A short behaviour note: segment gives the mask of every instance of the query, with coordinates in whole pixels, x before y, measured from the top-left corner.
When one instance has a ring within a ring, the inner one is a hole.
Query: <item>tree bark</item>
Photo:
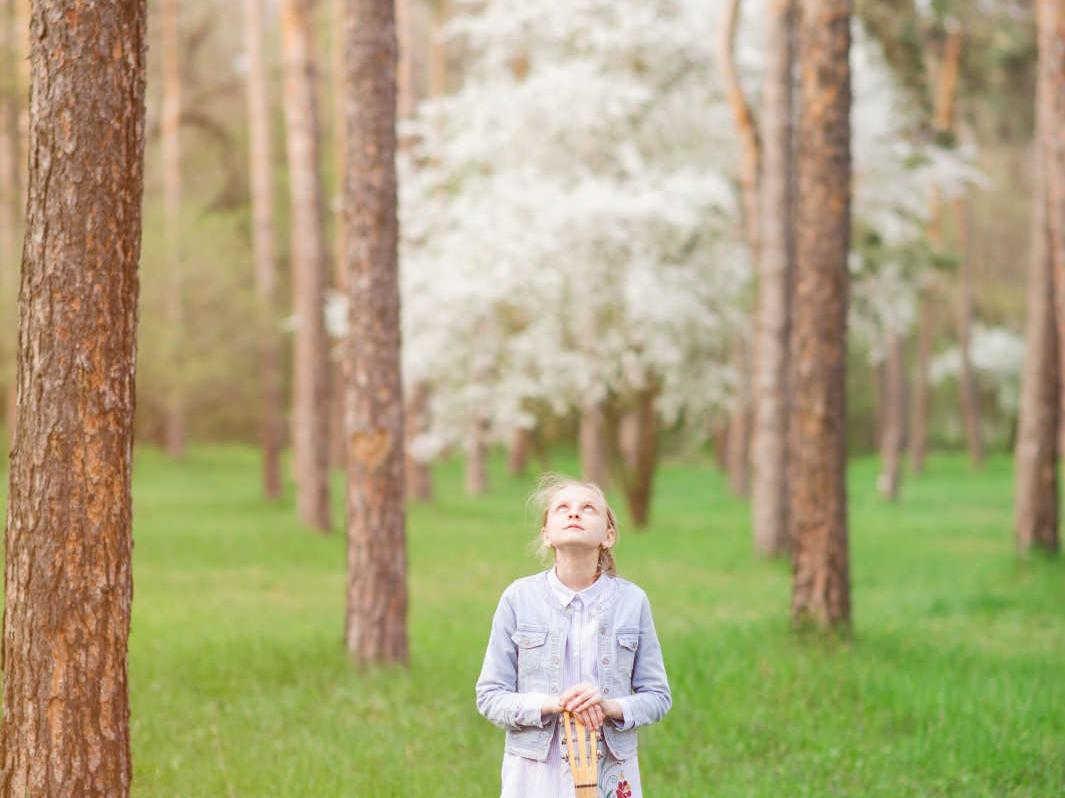
[[[439,97],[447,93],[447,81],[448,73],[447,50],[442,31],[450,16],[450,0],[435,0],[433,7],[432,37],[430,44],[429,67],[429,93],[431,97]]]
[[[180,61],[180,0],[161,0],[162,62],[161,156],[163,171],[164,236],[168,287],[165,303],[168,371],[171,375],[165,409],[165,449],[170,456],[180,459],[184,455],[187,435],[184,389],[184,344],[183,270],[181,220],[181,166],[180,123],[182,110]]]
[[[767,58],[762,118],[763,154],[761,189],[761,251],[755,324],[753,396],[754,418],[752,437],[752,515],[755,549],[764,556],[776,556],[788,550],[787,422],[788,418],[788,343],[791,319],[791,280],[794,272],[795,240],[794,217],[793,81],[795,0],[772,0],[765,15]]]
[[[936,283],[934,273],[922,288],[919,297],[917,359],[913,392],[913,414],[910,445],[912,470],[916,474],[923,473],[926,460],[930,398],[929,368],[936,315],[933,307],[936,291]],[[941,146],[950,147],[954,145],[954,124],[957,89],[963,41],[961,27],[953,27],[948,31],[933,90],[933,127],[937,141]],[[942,198],[938,190],[934,190],[931,199],[931,216],[928,228],[928,238],[933,249],[940,250],[943,246],[942,219],[943,215]]]
[[[532,436],[531,430],[523,427],[516,427],[512,432],[507,464],[508,472],[511,476],[517,477],[525,474],[527,470]]]
[[[348,590],[346,636],[348,652],[356,663],[408,663],[407,612],[407,576],[404,491],[404,409],[400,365],[400,319],[396,154],[396,73],[397,47],[393,3],[376,0],[347,0],[345,26],[345,84],[348,88],[344,112],[348,134],[344,211],[349,231],[345,260],[348,266],[349,326],[345,361],[346,415],[348,422]]]
[[[1029,272],[1025,353],[1015,457],[1015,530],[1017,548],[1023,553],[1035,549],[1056,553],[1059,549],[1059,510],[1058,443],[1061,421],[1061,357],[1060,319],[1062,280],[1059,264],[1055,263],[1054,200],[1055,177],[1054,170],[1055,145],[1061,133],[1056,112],[1061,86],[1054,78],[1060,75],[1065,21],[1060,0],[1042,0],[1036,5],[1037,37],[1039,55],[1036,92],[1036,128],[1034,140],[1033,255]]]
[[[261,0],[243,0],[245,43],[248,61],[247,98],[249,137],[249,170],[252,213],[252,239],[259,328],[260,388],[262,399],[262,418],[260,424],[260,440],[262,452],[262,485],[264,496],[269,499],[279,499],[282,491],[280,457],[283,432],[283,415],[281,373],[281,344],[277,330],[277,274],[275,240],[273,166],[266,70],[264,64]]]
[[[881,472],[878,479],[878,489],[882,497],[890,501],[897,501],[901,477],[901,467],[904,426],[904,368],[902,335],[890,331],[887,337],[882,399],[883,420],[880,438]]]
[[[346,173],[346,158],[347,138],[344,108],[346,89],[344,78],[344,17],[346,0],[331,0],[330,9],[332,30],[331,35],[332,139],[335,177],[331,207],[333,213],[335,258],[333,276],[335,291],[346,293],[346,267],[343,254],[346,250],[346,226],[343,209],[344,177]],[[329,374],[330,436],[329,459],[330,467],[345,470],[346,446],[344,427],[344,382],[342,361],[329,359]]]
[[[407,499],[421,502],[430,502],[433,497],[433,489],[430,464],[413,457],[410,452],[411,443],[416,436],[425,432],[429,429],[430,397],[430,387],[425,381],[419,381],[414,384],[408,403],[408,409],[405,417],[406,441],[405,463]]]
[[[734,363],[738,377],[737,392],[734,398],[728,428],[727,457],[727,469],[730,488],[735,495],[745,497],[750,493],[752,408],[751,403],[751,378],[748,347],[745,341],[740,340],[735,344]]]
[[[3,672],[2,768],[0,795],[128,796],[131,777],[127,651],[132,593],[131,482],[143,165],[146,6],[143,0],[106,0],[78,5],[74,14],[68,1],[37,0],[32,12],[32,105],[29,128],[30,172],[21,287],[17,386],[20,417],[11,458],[6,536]]]
[[[21,92],[16,77],[16,18],[13,0],[4,0],[0,5],[0,75],[4,75],[0,90],[0,293],[0,320],[6,333],[0,341],[0,383],[3,387],[5,425],[9,452],[13,442],[15,397],[15,363],[17,356],[17,301],[19,264],[18,233],[21,212],[19,203],[21,182],[17,166],[20,153],[18,120]]]
[[[1039,0],[1037,11],[1040,55],[1039,80],[1045,91],[1047,121],[1044,128],[1042,145],[1044,149],[1045,169],[1048,181],[1049,235],[1056,286],[1058,341],[1059,355],[1065,358],[1065,0]],[[1061,375],[1065,375],[1065,367],[1059,367]]]
[[[847,263],[850,235],[850,115],[851,95],[849,61],[851,6],[849,0],[800,0],[799,61],[801,78],[799,132],[796,283],[793,350],[796,363],[791,430],[794,468],[790,475],[794,539],[792,619],[825,627],[849,627],[850,611],[846,483],[846,404],[845,400],[846,326],[849,288]]]
[[[323,532],[330,531],[329,466],[329,374],[328,345],[323,316],[324,293],[327,270],[324,240],[323,193],[319,168],[319,127],[315,83],[314,39],[312,33],[312,0],[281,0],[281,20],[284,61],[284,87],[288,161],[290,180],[293,308],[296,319],[293,385],[292,434],[299,520]]]
[[[609,483],[609,462],[606,415],[604,408],[604,402],[586,404],[582,409],[579,430],[579,439],[582,479],[596,483],[605,490]]]
[[[466,493],[471,496],[481,496],[488,492],[487,460],[488,456],[487,437],[489,426],[488,420],[483,418],[476,418],[470,426],[466,447],[466,462],[465,485]]]
[[[619,453],[626,467],[630,469],[636,469],[639,457],[640,437],[641,430],[640,413],[639,408],[628,410],[621,415],[618,426],[618,445]]]
[[[959,390],[970,461],[975,467],[982,467],[984,460],[984,450],[982,438],[979,400],[971,354],[973,299],[971,236],[971,206],[966,198],[955,200],[954,207],[958,224],[961,259],[959,274],[957,318],[960,360]]]
[[[638,432],[636,439],[635,463],[629,468],[623,461],[618,464],[623,477],[621,481],[624,488],[632,522],[637,529],[644,529],[649,521],[654,479],[658,458],[657,433],[657,421],[655,407],[658,391],[658,387],[649,387],[639,393],[634,410],[636,414]]]

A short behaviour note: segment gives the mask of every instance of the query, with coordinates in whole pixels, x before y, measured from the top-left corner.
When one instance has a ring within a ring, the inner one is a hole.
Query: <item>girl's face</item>
[[[546,522],[541,533],[547,545],[555,547],[557,551],[562,549],[595,550],[600,546],[611,547],[616,539],[616,531],[609,526],[606,506],[595,491],[579,485],[569,485],[554,493],[548,506]]]

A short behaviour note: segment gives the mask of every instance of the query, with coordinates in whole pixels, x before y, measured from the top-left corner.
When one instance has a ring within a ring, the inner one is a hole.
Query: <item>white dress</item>
[[[598,623],[590,612],[600,599],[607,580],[613,577],[602,573],[595,583],[580,591],[574,591],[561,583],[553,567],[548,573],[548,581],[563,607],[572,604],[573,610],[570,616],[570,627],[565,648],[562,679],[562,691],[582,681],[600,685],[595,654],[597,641]],[[562,723],[555,724],[546,762],[541,762],[504,751],[502,769],[502,798],[574,798],[575,790],[569,765],[561,756]],[[603,742],[600,729],[598,745],[599,755],[599,798],[642,798],[638,761],[635,756],[622,763],[613,758]]]

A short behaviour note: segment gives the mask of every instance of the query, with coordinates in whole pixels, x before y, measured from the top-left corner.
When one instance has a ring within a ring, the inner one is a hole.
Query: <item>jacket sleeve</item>
[[[641,609],[639,639],[634,664],[632,683],[632,695],[622,696],[617,699],[623,710],[622,722],[613,721],[617,729],[624,730],[657,722],[668,712],[672,705],[672,698],[663,659],[662,650],[656,633],[648,597],[644,595]]]
[[[479,712],[489,721],[500,728],[515,730],[526,727],[543,727],[541,708],[549,696],[543,693],[517,693],[517,650],[511,638],[516,628],[516,613],[506,590],[495,612],[482,668],[476,684],[476,704]]]

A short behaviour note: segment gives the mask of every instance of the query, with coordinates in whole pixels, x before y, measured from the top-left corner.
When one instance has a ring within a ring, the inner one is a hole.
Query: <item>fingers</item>
[[[594,687],[589,690],[585,691],[571,699],[569,703],[572,707],[570,711],[579,712],[585,711],[591,707],[598,705],[602,699],[599,689]]]

